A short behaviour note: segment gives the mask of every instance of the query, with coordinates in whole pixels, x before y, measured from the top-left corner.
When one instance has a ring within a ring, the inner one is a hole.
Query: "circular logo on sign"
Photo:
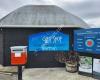
[[[94,41],[91,39],[86,40],[86,43],[85,43],[87,47],[92,47],[94,45]]]

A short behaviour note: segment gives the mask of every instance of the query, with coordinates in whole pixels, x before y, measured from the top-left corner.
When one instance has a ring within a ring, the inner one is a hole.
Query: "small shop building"
[[[61,8],[53,5],[26,5],[28,6],[24,6],[17,9],[7,15],[0,20],[0,64],[3,64],[5,66],[10,66],[11,64],[11,54],[10,47],[13,46],[27,46],[29,47],[29,36],[32,35],[37,34],[43,32],[54,31],[58,31],[65,34],[69,35],[70,38],[69,43],[69,50],[72,50],[73,44],[73,31],[76,29],[84,28],[88,28],[88,24],[86,24],[83,20],[76,16],[70,13],[65,11]],[[64,51],[58,50],[53,51],[48,50],[44,51],[29,51],[29,49],[28,50],[28,58],[27,62],[26,67],[35,67],[39,68],[48,67],[62,67],[65,65],[62,63],[60,63],[55,60],[55,56],[53,55],[56,53],[60,53]],[[37,42],[33,42],[35,43],[39,43],[39,41]],[[63,52],[67,53],[67,51],[65,51]]]

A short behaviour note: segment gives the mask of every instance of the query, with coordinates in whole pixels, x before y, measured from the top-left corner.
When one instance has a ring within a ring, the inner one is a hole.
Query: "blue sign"
[[[87,52],[96,54],[100,54],[100,29],[98,28],[94,28],[90,29],[86,29],[76,30],[74,32],[74,50],[76,51],[83,52]]]
[[[61,33],[62,32],[54,31],[49,31],[47,32],[42,32],[35,34],[29,36],[29,51],[68,51],[69,49],[69,35]]]

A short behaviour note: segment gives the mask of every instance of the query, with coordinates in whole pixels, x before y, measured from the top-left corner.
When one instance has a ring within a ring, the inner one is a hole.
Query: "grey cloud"
[[[86,20],[87,19],[92,19],[98,17],[100,17],[100,9],[99,11],[100,4],[100,0],[85,0],[81,2],[77,2],[73,3],[75,2],[70,3],[72,2],[67,2],[67,0],[66,1],[65,3],[63,0],[51,0],[53,1],[55,5],[57,5],[61,7],[67,11],[71,13],[76,15],[77,16],[81,17],[81,18]],[[3,15],[8,13],[9,12],[10,12],[16,9],[17,8],[19,8],[21,6],[30,4],[52,4],[52,2],[50,3],[50,0],[0,0],[0,10],[1,8],[3,12],[4,10],[4,14]],[[2,12],[0,12],[0,15],[2,15]]]
[[[19,5],[21,5],[21,2],[17,0],[0,0],[0,8],[7,10],[10,10],[17,7]]]
[[[86,19],[89,18],[91,18],[100,17],[100,10],[99,9],[100,5],[100,1],[98,0],[93,1],[95,0],[88,0],[83,2],[82,2],[74,4],[75,3],[70,4],[72,3],[67,4],[67,2],[65,3],[61,1],[60,3],[59,1],[59,5],[64,9],[67,11],[68,11],[76,15]]]

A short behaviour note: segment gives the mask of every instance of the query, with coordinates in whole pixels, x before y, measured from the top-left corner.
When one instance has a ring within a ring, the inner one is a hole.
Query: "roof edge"
[[[42,28],[51,27],[57,27],[61,28],[66,27],[76,27],[87,28],[91,28],[89,26],[83,25],[85,26],[81,25],[0,25],[0,27],[5,28],[11,27],[14,28],[12,27],[17,28],[24,28],[25,27],[26,28],[33,27],[37,28],[35,27],[44,27]]]

